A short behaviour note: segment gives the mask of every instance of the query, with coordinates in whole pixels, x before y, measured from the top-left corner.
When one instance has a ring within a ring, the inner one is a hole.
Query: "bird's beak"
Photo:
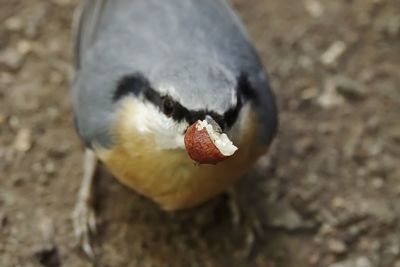
[[[230,141],[226,134],[222,133],[221,127],[219,125],[212,117],[207,115],[203,121],[198,121],[191,125],[187,130],[184,138],[186,150],[190,157],[197,162],[201,164],[216,164],[232,156],[238,148]]]
[[[221,134],[222,133],[222,129],[220,125],[209,115],[206,115],[205,118],[205,122],[206,120],[208,124],[211,125],[214,131]]]

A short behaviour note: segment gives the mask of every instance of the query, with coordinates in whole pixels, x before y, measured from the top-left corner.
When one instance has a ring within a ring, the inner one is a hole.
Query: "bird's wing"
[[[99,24],[100,19],[105,7],[107,0],[81,0],[80,6],[77,9],[74,18],[73,32],[74,42],[73,46],[74,62],[76,68],[79,69],[81,64],[80,65],[80,60],[81,56],[88,47],[90,47],[94,40],[96,36],[98,30]]]

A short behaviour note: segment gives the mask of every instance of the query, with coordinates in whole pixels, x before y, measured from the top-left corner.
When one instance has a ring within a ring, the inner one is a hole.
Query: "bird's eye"
[[[167,97],[163,99],[163,104],[162,102],[163,108],[163,112],[168,116],[172,115],[172,114],[174,111],[174,105],[173,101],[169,98],[168,99]]]

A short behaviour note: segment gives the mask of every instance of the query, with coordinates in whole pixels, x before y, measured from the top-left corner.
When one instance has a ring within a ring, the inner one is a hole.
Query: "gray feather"
[[[79,133],[87,143],[95,142],[108,147],[112,142],[108,132],[117,105],[111,100],[117,84],[121,77],[138,72],[149,78],[151,83],[159,86],[166,85],[173,85],[181,103],[189,108],[204,104],[208,108],[219,112],[229,107],[230,103],[225,95],[233,90],[236,77],[243,73],[247,73],[250,81],[257,91],[258,100],[255,106],[263,127],[261,138],[266,144],[272,139],[276,126],[276,109],[273,97],[268,85],[267,77],[251,43],[240,21],[224,0],[88,0],[83,2],[81,15],[78,26],[75,50],[77,70],[73,87],[73,104]]]

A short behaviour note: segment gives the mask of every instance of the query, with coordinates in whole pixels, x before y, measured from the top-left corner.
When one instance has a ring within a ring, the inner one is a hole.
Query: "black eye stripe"
[[[212,111],[204,110],[193,111],[188,109],[170,97],[165,95],[162,95],[151,87],[150,82],[140,73],[136,73],[124,77],[119,81],[112,100],[117,101],[127,95],[143,96],[145,100],[151,102],[167,115],[173,118],[174,120],[179,122],[184,120],[191,124],[199,120],[203,120],[206,115],[210,115],[221,127],[224,131],[226,127],[230,128],[235,122],[243,105],[243,101],[246,101],[250,99],[256,99],[256,96],[246,74],[244,72],[238,77],[237,82],[238,86],[237,91],[238,92],[237,105],[228,110],[222,115]],[[167,111],[165,104],[167,104]]]

